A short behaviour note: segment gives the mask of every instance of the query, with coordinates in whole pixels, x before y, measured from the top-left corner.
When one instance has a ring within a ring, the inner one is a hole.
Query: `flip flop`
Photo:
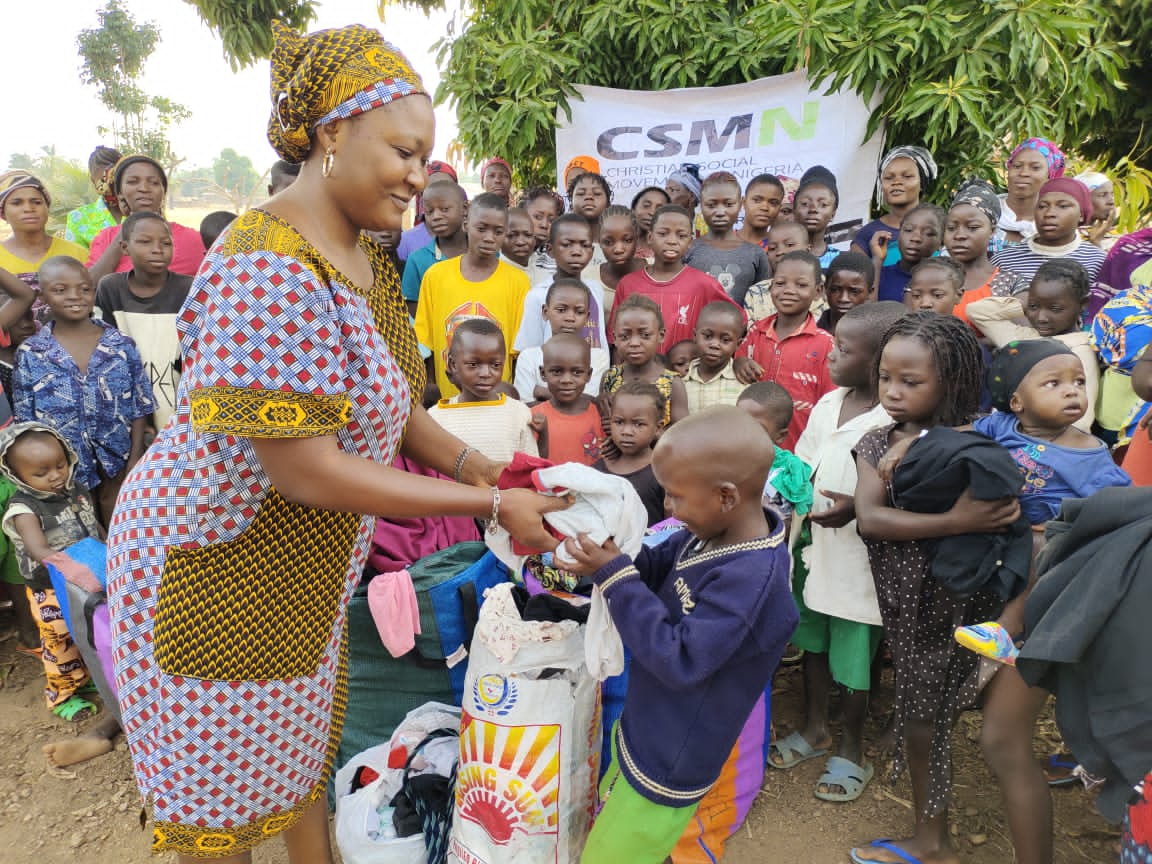
[[[878,839],[871,842],[867,848],[880,848],[892,853],[908,864],[923,864],[922,860],[901,849],[890,839]],[[850,858],[854,864],[885,864],[874,859],[863,858],[859,856],[857,849],[851,849]]]
[[[788,770],[803,762],[826,755],[827,749],[813,749],[799,732],[793,732],[783,739],[770,743],[768,765],[779,770]],[[772,756],[778,756],[781,760],[778,765]]]
[[[1077,784],[1079,780],[1074,771],[1079,764],[1071,754],[1060,753],[1050,755],[1043,763],[1043,771],[1047,782],[1050,787],[1062,787]],[[1054,777],[1049,775],[1059,771],[1068,771],[1067,775]]]
[[[860,796],[874,775],[874,767],[870,762],[861,766],[843,757],[833,756],[827,760],[825,773],[820,777],[813,793],[818,799],[831,802],[842,803],[854,801]],[[820,785],[842,787],[843,792],[820,791]]]
[[[78,722],[95,716],[100,712],[96,705],[77,695],[74,695],[52,709],[53,714],[69,722]]]

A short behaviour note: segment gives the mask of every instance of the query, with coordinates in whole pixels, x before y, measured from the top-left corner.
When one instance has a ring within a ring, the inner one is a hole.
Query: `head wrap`
[[[1034,137],[1026,140],[1014,149],[1007,160],[1007,165],[1011,165],[1017,155],[1026,149],[1035,149],[1046,161],[1049,168],[1049,178],[1053,179],[1063,175],[1065,166],[1065,155],[1056,144],[1046,139]]]
[[[1101,186],[1112,183],[1111,179],[1102,173],[1094,171],[1085,171],[1075,176],[1076,180],[1084,184],[1090,191],[1094,191]]]
[[[1077,202],[1081,211],[1081,224],[1091,218],[1093,211],[1093,206],[1090,192],[1087,186],[1074,178],[1060,177],[1046,182],[1039,190],[1038,199],[1048,192],[1057,192],[1071,195]]]
[[[0,212],[2,212],[5,203],[10,194],[20,188],[36,188],[43,196],[47,205],[51,205],[51,197],[41,180],[24,170],[16,169],[0,174]]]
[[[701,199],[702,181],[699,174],[699,166],[693,163],[682,163],[678,169],[667,176],[666,181],[673,181],[678,183],[694,196],[697,201]]]
[[[271,96],[273,108],[268,125],[268,138],[278,155],[289,162],[302,162],[311,148],[313,133],[317,126],[339,119],[347,119],[414,93],[426,93],[420,78],[397,48],[385,41],[378,31],[358,25],[320,31],[303,36],[277,21],[272,21],[274,42],[271,58]]]
[[[512,171],[511,167],[507,161],[500,157],[492,157],[482,162],[480,169],[480,178],[482,184],[486,173],[493,165],[502,165],[508,172],[511,177]]]
[[[427,163],[426,170],[427,176],[431,177],[433,174],[443,173],[450,177],[454,182],[458,182],[458,175],[454,168],[449,164],[445,162],[437,160],[431,160]]]
[[[835,175],[823,165],[814,165],[801,176],[795,197],[798,198],[801,192],[808,186],[818,185],[826,187],[833,193],[836,204],[839,205],[839,193]]]
[[[925,148],[912,145],[904,145],[891,148],[881,161],[877,178],[877,196],[882,199],[882,189],[880,178],[885,170],[895,159],[906,158],[913,161],[919,174],[921,193],[925,192],[938,176],[938,168],[931,153]]]
[[[584,155],[574,157],[568,162],[563,171],[561,179],[566,188],[569,173],[575,168],[580,168],[587,172],[596,173],[600,173],[600,164],[598,160],[591,156]]]
[[[998,224],[1002,211],[1002,204],[994,187],[986,181],[980,178],[970,178],[963,183],[949,206],[953,208],[962,204],[967,204],[977,208],[988,218],[994,228]]]
[[[992,406],[1000,411],[1010,411],[1011,398],[1023,380],[1036,365],[1049,357],[1067,354],[1076,355],[1066,344],[1055,339],[1040,338],[1010,342],[995,353],[988,370],[987,381]]]
[[[167,192],[168,188],[168,178],[163,167],[157,160],[142,154],[132,154],[121,158],[112,169],[110,184],[110,189],[114,194],[119,195],[124,174],[127,168],[134,164],[143,162],[152,165],[160,174],[163,189]]]

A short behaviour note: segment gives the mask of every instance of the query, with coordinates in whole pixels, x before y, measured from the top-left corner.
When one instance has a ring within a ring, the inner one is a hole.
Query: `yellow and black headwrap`
[[[273,108],[268,127],[269,141],[281,158],[294,163],[303,161],[310,149],[312,133],[318,125],[337,119],[345,119],[415,93],[426,93],[421,80],[402,53],[374,30],[360,25],[318,31],[304,37],[275,20],[273,26],[274,45],[271,57],[271,94]]]

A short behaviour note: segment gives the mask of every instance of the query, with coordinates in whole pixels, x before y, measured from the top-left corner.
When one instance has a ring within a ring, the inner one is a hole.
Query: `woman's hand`
[[[855,503],[854,496],[820,489],[820,494],[832,501],[832,506],[822,511],[811,511],[810,518],[814,524],[827,528],[841,528],[848,524],[855,519]]]
[[[546,530],[543,520],[543,514],[567,509],[573,500],[569,497],[546,496],[527,489],[502,489],[498,518],[500,526],[509,532],[513,538],[526,546],[541,552],[552,551],[559,545],[558,539]]]
[[[1020,517],[1020,506],[1017,498],[1005,498],[988,501],[980,501],[973,498],[969,488],[960,497],[948,513],[955,521],[958,529],[956,534],[971,533],[990,533],[1004,531]]]
[[[749,385],[760,381],[765,371],[762,366],[752,359],[748,357],[736,357],[734,360],[734,372],[738,380],[745,385]]]
[[[1112,208],[1109,212],[1107,217],[1103,219],[1094,219],[1087,228],[1087,238],[1090,243],[1099,247],[1108,234],[1116,226],[1118,215],[1118,208]]]
[[[575,566],[565,562],[565,569],[580,576],[590,576],[622,554],[621,550],[616,545],[613,538],[609,537],[602,545],[598,545],[586,534],[581,534],[574,538],[569,538],[564,541],[564,551],[568,558],[575,561]]]

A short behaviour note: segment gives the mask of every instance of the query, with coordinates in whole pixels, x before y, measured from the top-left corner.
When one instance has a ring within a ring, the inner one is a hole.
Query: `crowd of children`
[[[1014,667],[1044,528],[1066,499],[1133,482],[1120,465],[1145,407],[1127,381],[1149,337],[1144,283],[1105,284],[1105,237],[1081,231],[1104,203],[1103,184],[1063,176],[1064,157],[1052,142],[1029,138],[1008,159],[1009,192],[1000,196],[986,180],[968,180],[942,207],[927,202],[938,167],[923,147],[894,147],[880,162],[876,191],[885,211],[844,244],[827,237],[840,202],[836,177],[817,165],[796,181],[763,174],[747,182],[685,166],[623,207],[592,158],[576,159],[565,173],[563,195],[545,187],[514,194],[515,169],[499,158],[482,165],[482,193],[470,198],[449,165],[430,162],[417,225],[400,236],[376,237],[403,267],[401,285],[430,373],[424,404],[435,421],[496,463],[524,453],[624,477],[638,492],[651,526],[674,515],[689,531],[629,561],[614,545],[569,539],[568,554],[603,591],[635,663],[607,782],[611,794],[592,831],[584,861],[664,861],[720,767],[788,642],[803,652],[804,716],[783,718],[767,764],[783,772],[814,757],[827,760],[813,794],[840,804],[859,798],[876,772],[863,731],[886,640],[894,674],[895,706],[886,743],[912,776],[914,830],[906,841],[881,841],[851,851],[855,862],[956,861],[946,818],[951,788],[948,738],[959,711],[980,703],[985,713],[981,744],[1002,794],[1018,862],[1052,862],[1051,803],[1030,743],[1044,694],[1026,686]],[[23,615],[22,648],[43,660],[48,707],[67,720],[96,712],[87,672],[65,628],[43,563],[79,538],[103,536],[124,477],[175,409],[181,365],[178,321],[200,259],[232,217],[213,213],[197,233],[164,218],[167,176],[153,160],[98,148],[89,167],[100,198],[69,221],[70,243],[45,234],[50,191],[26,171],[0,175],[0,214],[13,232],[0,246],[0,327],[3,331],[0,469],[12,486],[2,524],[26,590],[10,592]],[[945,554],[975,535],[1005,553],[994,565],[960,564]],[[841,693],[840,740],[833,740],[828,703],[834,688]],[[714,726],[701,727],[692,707],[707,687]],[[277,163],[270,195],[292,182],[294,165]],[[1027,163],[1044,182],[1011,182]],[[1027,546],[1024,564],[1008,574],[1006,561]],[[947,580],[977,579],[962,592]]]

